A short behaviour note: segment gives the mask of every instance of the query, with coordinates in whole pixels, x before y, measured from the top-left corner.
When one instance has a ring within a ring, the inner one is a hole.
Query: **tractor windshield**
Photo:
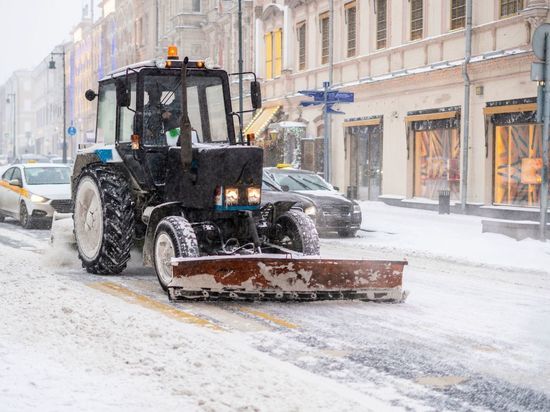
[[[179,145],[179,129],[182,115],[181,96],[181,79],[179,74],[164,75],[145,75],[143,83],[143,141],[145,145]],[[218,76],[192,75],[187,76],[187,110],[192,129],[192,137],[194,142],[206,143],[211,142],[219,143],[228,142],[228,127],[222,79]]]

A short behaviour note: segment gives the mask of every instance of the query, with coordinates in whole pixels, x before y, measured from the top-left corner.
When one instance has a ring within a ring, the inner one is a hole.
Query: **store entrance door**
[[[372,126],[354,126],[349,128],[349,132],[351,136],[351,184],[357,187],[357,191],[358,199],[365,200],[377,200],[381,194],[382,180],[382,155],[383,151],[382,132],[382,124]]]

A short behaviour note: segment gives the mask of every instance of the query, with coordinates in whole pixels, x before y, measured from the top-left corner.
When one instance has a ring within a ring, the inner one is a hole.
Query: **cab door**
[[[7,209],[8,200],[10,195],[11,189],[9,185],[9,181],[11,180],[11,177],[15,168],[11,167],[2,175],[0,182],[0,209],[4,214],[8,214]]]
[[[19,186],[9,184],[9,188],[8,193],[6,197],[6,209],[8,213],[17,218],[19,218],[19,205],[22,193],[25,192],[23,188]],[[19,167],[14,167],[13,173],[11,177],[11,181],[18,180],[23,186],[23,180],[21,170]]]

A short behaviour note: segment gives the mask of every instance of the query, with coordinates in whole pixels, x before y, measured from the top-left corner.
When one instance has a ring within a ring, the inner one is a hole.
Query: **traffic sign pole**
[[[330,84],[328,81],[323,82],[324,90],[323,120],[324,124],[324,128],[323,161],[323,174],[326,181],[330,182],[330,136],[329,132],[330,124],[328,105],[328,96]]]

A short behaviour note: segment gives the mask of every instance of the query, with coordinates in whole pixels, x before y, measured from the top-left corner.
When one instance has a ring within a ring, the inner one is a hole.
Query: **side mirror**
[[[129,107],[130,105],[130,93],[124,81],[120,79],[117,79],[116,84],[116,91],[117,105],[120,107]]]
[[[257,81],[252,81],[250,89],[251,93],[251,97],[252,107],[255,109],[259,109],[262,107],[262,103],[261,88],[260,83]]]
[[[20,179],[13,179],[9,181],[9,184],[13,186],[22,187],[22,183],[21,183]]]
[[[337,186],[333,186],[333,188],[335,191],[339,191],[339,187]]]
[[[85,97],[88,101],[92,101],[99,95],[93,91],[94,90],[88,89],[85,93]]]
[[[281,187],[284,192],[288,192],[289,190],[289,186],[287,185],[281,185]]]

